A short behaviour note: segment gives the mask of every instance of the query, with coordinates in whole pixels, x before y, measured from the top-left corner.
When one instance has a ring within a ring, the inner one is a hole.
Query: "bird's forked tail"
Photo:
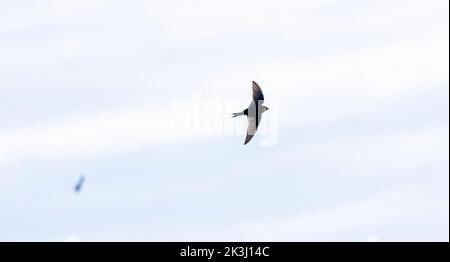
[[[245,114],[243,110],[242,112],[234,113],[232,114],[232,118],[243,115]]]

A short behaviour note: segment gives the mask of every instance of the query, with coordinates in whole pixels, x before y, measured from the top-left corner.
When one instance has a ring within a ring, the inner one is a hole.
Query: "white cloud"
[[[448,28],[445,22],[446,13],[442,7],[443,1],[430,1],[425,4],[421,1],[379,1],[373,2],[349,1],[345,2],[329,0],[313,1],[308,0],[298,1],[291,0],[278,2],[268,1],[208,1],[199,0],[190,2],[168,1],[148,1],[148,16],[154,19],[173,37],[179,40],[195,40],[216,37],[229,33],[255,31],[262,30],[269,35],[274,33],[286,38],[291,39],[306,37],[318,37],[346,33],[365,33],[369,32],[386,34],[407,33],[418,29],[421,33],[433,32]]]
[[[432,224],[437,222],[448,221],[448,215],[449,203],[442,191],[436,191],[442,180],[424,184],[412,184],[383,191],[364,199],[349,201],[332,206],[318,209],[296,215],[278,215],[278,218],[268,218],[258,222],[254,220],[214,232],[218,239],[230,241],[351,241],[362,241],[354,238],[358,233],[363,235],[386,225],[397,227],[398,231],[414,230],[408,224],[414,221],[426,226],[435,231]],[[407,236],[397,235],[393,238],[382,237],[384,241],[407,241]],[[438,237],[442,241],[448,241],[448,232],[444,232]],[[421,237],[415,237],[412,241],[419,241]],[[348,236],[353,235],[353,239]]]
[[[249,30],[260,28],[270,31],[273,29],[278,30],[283,30],[283,27],[288,26],[291,30],[293,25],[300,26],[302,30],[307,30],[311,32],[315,27],[307,26],[296,18],[306,16],[310,19],[308,12],[323,7],[330,1],[326,0],[314,1],[285,1],[280,4],[276,4],[272,1],[209,1],[197,0],[188,2],[178,1],[150,1],[148,7],[148,13],[150,18],[155,18],[170,35],[176,38],[185,40],[219,36],[229,32]]]
[[[321,139],[307,143],[303,143],[303,147],[276,156],[276,161],[281,165],[288,165],[299,162],[306,163],[315,163],[326,166],[334,171],[332,175],[344,178],[361,180],[370,179],[389,179],[389,181],[402,181],[407,178],[412,179],[415,169],[426,167],[433,168],[428,177],[442,176],[442,172],[446,172],[445,164],[449,156],[449,141],[448,137],[449,129],[448,124],[439,125],[412,130],[399,130],[395,132],[366,134],[366,133],[328,139]],[[325,177],[330,174],[320,174]]]
[[[215,221],[205,224],[201,222],[192,222],[186,223],[181,219],[176,219],[169,225],[159,225],[157,229],[147,224],[152,220],[151,216],[133,219],[131,226],[128,221],[116,220],[107,225],[80,228],[80,234],[88,241],[242,241],[363,241],[367,240],[398,241],[448,241],[448,230],[443,230],[442,225],[448,224],[448,179],[435,179],[410,182],[381,189],[377,192],[357,199],[341,200],[335,204],[318,207],[312,207],[301,212],[292,213],[290,209],[283,212],[269,212],[267,216],[243,216],[241,220],[231,222]],[[193,193],[200,189],[199,195],[205,195],[205,185],[201,183],[197,185],[189,183],[182,191],[189,187]],[[167,197],[183,198],[185,192],[180,194],[175,190],[168,193]],[[304,199],[296,199],[292,204],[301,206]],[[112,226],[116,230],[109,230]],[[429,232],[424,235],[423,230]],[[229,179],[229,183],[235,179]]]
[[[94,113],[88,116],[79,117],[75,119],[64,119],[58,122],[43,123],[39,125],[20,128],[12,128],[0,131],[0,160],[7,162],[13,161],[21,157],[44,158],[74,157],[79,156],[89,156],[121,151],[175,141],[180,137],[167,128],[170,118],[166,108],[150,108],[138,109],[120,112]]]

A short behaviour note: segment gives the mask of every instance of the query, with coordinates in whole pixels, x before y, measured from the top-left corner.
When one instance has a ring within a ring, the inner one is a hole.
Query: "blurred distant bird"
[[[242,115],[246,115],[248,119],[248,124],[247,135],[245,140],[244,145],[248,143],[252,139],[256,132],[260,122],[263,113],[269,109],[268,107],[262,105],[264,101],[264,96],[262,91],[259,85],[254,81],[252,81],[252,85],[253,97],[252,101],[249,107],[241,112],[237,113],[233,113],[232,117],[240,116]]]
[[[74,187],[75,194],[76,193],[80,193],[85,180],[85,176],[83,175],[81,175],[78,181]]]

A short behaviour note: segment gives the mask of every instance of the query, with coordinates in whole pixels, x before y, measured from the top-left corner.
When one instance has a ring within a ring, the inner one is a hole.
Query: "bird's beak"
[[[271,109],[267,107],[267,110]]]

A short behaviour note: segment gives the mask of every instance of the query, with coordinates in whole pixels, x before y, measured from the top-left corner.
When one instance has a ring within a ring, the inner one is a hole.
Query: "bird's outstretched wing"
[[[247,135],[245,140],[244,145],[246,145],[249,141],[250,143],[250,141],[253,137],[255,135]]]
[[[256,119],[253,117],[248,117],[248,125],[247,132],[244,144],[245,145],[253,138],[255,134],[257,129],[256,124]]]
[[[253,101],[259,101],[259,104],[262,104],[264,100],[264,96],[262,91],[259,85],[254,81],[252,81]]]
[[[258,123],[255,116],[253,115],[249,115],[248,118],[248,125],[247,132],[244,144],[245,145],[252,139],[256,132],[261,119],[261,115],[259,115],[258,119]]]

